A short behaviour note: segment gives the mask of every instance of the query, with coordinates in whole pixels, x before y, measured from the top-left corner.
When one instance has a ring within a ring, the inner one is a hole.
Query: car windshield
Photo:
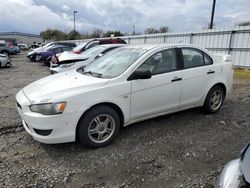
[[[83,43],[82,43],[76,46],[73,50],[74,51],[79,51],[88,43],[85,42]]]
[[[82,74],[87,75],[103,78],[112,78],[120,75],[138,59],[147,50],[140,48],[119,48],[110,52],[106,55],[94,61],[85,67],[83,71],[82,70]]]

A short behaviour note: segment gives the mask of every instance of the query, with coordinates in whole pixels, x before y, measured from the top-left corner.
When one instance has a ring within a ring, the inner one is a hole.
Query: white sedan
[[[231,89],[233,81],[233,66],[229,56],[216,56],[203,49],[192,45],[178,44],[157,44],[153,45],[145,45],[127,46],[119,48],[100,58],[83,68],[49,76],[34,82],[19,91],[16,97],[17,104],[17,108],[20,114],[25,130],[35,139],[44,143],[57,143],[70,142],[78,140],[83,144],[90,147],[101,147],[110,143],[117,135],[121,126],[125,126],[140,121],[175,112],[195,107],[202,107],[206,113],[215,113],[219,111],[221,107],[227,92]]]

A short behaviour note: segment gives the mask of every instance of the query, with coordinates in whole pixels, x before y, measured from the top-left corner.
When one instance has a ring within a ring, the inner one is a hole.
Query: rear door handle
[[[176,77],[170,81],[173,81],[171,82],[181,81],[183,79],[181,78]]]
[[[208,74],[212,74],[216,72],[212,70],[211,70],[210,70],[206,73]]]

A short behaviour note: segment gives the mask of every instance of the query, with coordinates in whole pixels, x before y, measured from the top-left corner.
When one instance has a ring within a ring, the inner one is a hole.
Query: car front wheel
[[[94,148],[102,147],[107,145],[111,143],[118,133],[120,128],[120,119],[118,113],[112,108],[108,106],[101,105],[93,108],[86,112],[79,122],[78,128],[78,132],[77,132],[80,143],[86,146]]]
[[[203,106],[204,112],[210,114],[215,113],[219,111],[223,103],[225,95],[223,88],[221,86],[217,85],[210,89],[210,90],[207,95]]]

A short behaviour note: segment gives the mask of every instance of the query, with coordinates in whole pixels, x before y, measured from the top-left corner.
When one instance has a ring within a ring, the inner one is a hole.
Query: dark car
[[[73,49],[74,52],[79,54],[88,49],[98,45],[107,44],[125,44],[127,43],[123,40],[119,38],[114,38],[116,39],[109,38],[111,39],[96,39],[82,43],[78,45],[78,46]]]
[[[56,54],[61,53],[65,51],[71,51],[72,49],[72,47],[71,47],[60,45],[56,46],[53,46],[44,50],[45,51],[41,51],[37,52],[36,57],[36,61],[41,62],[42,62],[47,65],[49,66],[50,64],[51,57]]]
[[[69,46],[67,47],[72,47],[72,48],[76,46],[76,44],[72,42],[50,42],[43,46],[35,49],[31,51],[27,54],[27,58],[29,58],[31,62],[32,61],[36,61],[36,54],[41,51],[45,51],[44,50],[53,46],[60,45]]]
[[[15,54],[14,55],[20,52],[19,48],[15,46],[11,45],[13,44],[7,43],[3,42],[5,43],[0,43],[0,54],[3,54],[7,56],[11,55]]]
[[[10,50],[7,44],[5,43],[0,43],[0,54],[3,54],[7,56],[10,54]]]

